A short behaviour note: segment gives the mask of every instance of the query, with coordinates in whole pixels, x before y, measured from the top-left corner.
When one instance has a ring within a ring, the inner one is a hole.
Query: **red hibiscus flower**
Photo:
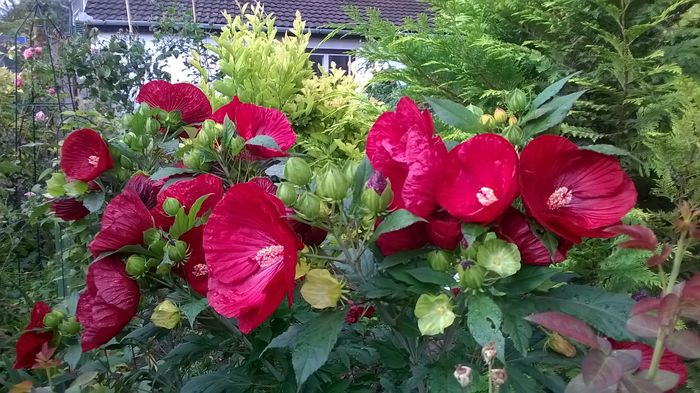
[[[615,235],[605,230],[609,226],[618,224],[620,220],[636,203],[637,192],[632,181],[615,158],[585,149],[580,149],[572,142],[562,137],[551,135],[545,135],[534,139],[526,145],[521,154],[520,182],[523,201],[528,213],[550,231],[574,243],[580,243],[582,237],[610,237]]]
[[[376,242],[377,246],[384,256],[389,256],[398,252],[418,249],[422,247],[428,242],[427,223],[423,222],[417,222],[407,227],[394,231],[385,233],[379,236]]]
[[[190,230],[179,238],[188,244],[188,255],[185,263],[174,270],[177,274],[184,278],[193,290],[206,297],[208,285],[208,268],[206,264],[203,246],[203,240],[204,226],[199,226]]]
[[[143,174],[136,174],[128,181],[124,187],[124,190],[131,190],[138,194],[145,206],[149,209],[153,208],[156,204],[157,200],[157,196],[164,182],[165,181],[155,181],[151,179]]]
[[[518,168],[518,156],[513,146],[504,138],[495,134],[479,134],[460,144],[450,151],[440,174],[441,180],[437,192],[437,198],[441,206],[451,214],[467,222],[487,224],[499,217],[513,202],[518,195],[519,189],[517,176]]]
[[[241,102],[236,95],[229,103],[224,105],[215,111],[208,119],[220,124],[224,124],[225,119],[227,116],[231,122],[235,121],[235,117],[237,108],[241,105]]]
[[[462,239],[461,223],[458,219],[443,211],[435,213],[428,223],[427,231],[429,243],[445,250],[454,250]]]
[[[664,350],[659,367],[662,370],[668,371],[676,374],[680,377],[677,386],[681,386],[686,383],[688,376],[688,371],[682,359],[677,355],[667,350]],[[642,354],[641,360],[639,368],[642,371],[648,370],[650,367],[654,349],[649,345],[639,342],[619,342],[612,339],[608,338],[613,350],[639,350]]]
[[[324,241],[327,236],[327,231],[323,229],[312,226],[303,222],[298,221],[292,218],[289,218],[289,222],[294,230],[300,238],[303,243],[309,246],[314,247],[320,245]],[[294,210],[291,210],[292,215]]]
[[[204,234],[204,249],[209,272],[209,291],[207,295],[209,303],[217,312],[227,317],[237,318],[240,331],[246,334],[258,326],[271,315],[286,295],[290,306],[293,295],[295,270],[298,258],[297,253],[303,246],[284,216],[285,212],[283,203],[253,183],[236,184],[228,190],[209,218]]]
[[[72,132],[66,137],[61,148],[61,153],[60,166],[64,173],[70,178],[87,182],[92,181],[105,171],[113,167],[112,157],[107,144],[101,136],[95,131],[91,129],[80,129]]]
[[[516,245],[520,253],[521,257],[523,263],[531,265],[548,265],[551,263],[558,263],[564,260],[568,251],[572,247],[572,243],[564,239],[560,239],[553,259],[549,251],[545,245],[540,239],[532,230],[528,221],[527,217],[516,209],[511,208],[506,213],[498,222],[494,229],[497,235],[501,238]]]
[[[67,198],[60,198],[53,200],[50,204],[51,209],[57,217],[65,221],[73,221],[78,220],[86,216],[90,213],[81,201],[73,198],[65,197]]]
[[[274,196],[277,190],[277,187],[272,181],[269,177],[254,177],[249,181],[257,185],[268,193]]]
[[[391,208],[404,208],[416,215],[427,219],[437,207],[437,201],[434,193],[439,179],[442,175],[442,163],[447,154],[447,149],[439,136],[434,135],[433,120],[428,110],[421,112],[411,99],[404,97],[399,101],[396,111],[383,113],[374,124],[368,134],[366,151],[373,168],[380,172],[390,180],[394,197]]]
[[[375,311],[374,305],[366,304],[354,304],[352,301],[348,300],[350,307],[348,312],[345,317],[345,323],[349,324],[353,324],[358,322],[362,317],[368,318],[372,317]]]
[[[186,213],[189,213],[189,209],[193,206],[197,199],[205,195],[209,195],[202,205],[197,215],[198,217],[202,216],[213,208],[223,196],[223,183],[219,177],[209,174],[202,174],[190,179],[183,179],[176,182],[164,189],[158,194],[156,207],[151,210],[157,226],[164,229],[168,229],[174,223],[174,218],[167,215],[162,208],[164,201],[168,198],[176,198],[184,208]]]
[[[49,343],[53,338],[53,331],[40,332],[34,330],[44,328],[43,321],[45,315],[51,312],[50,306],[43,302],[38,302],[34,304],[29,323],[22,334],[19,338],[16,344],[16,358],[13,369],[28,369],[33,367],[36,363],[36,356],[42,350],[42,346]]]
[[[152,107],[157,107],[167,112],[176,111],[180,111],[182,121],[188,124],[199,123],[207,119],[212,113],[211,105],[206,95],[195,85],[188,83],[178,83],[172,84],[166,81],[158,80],[149,82],[142,86],[136,98],[137,103],[146,103]]]
[[[286,152],[295,142],[296,136],[287,117],[280,111],[276,109],[267,108],[248,103],[244,103],[237,106],[235,110],[235,125],[240,136],[247,141],[259,136],[267,136],[272,138],[280,149],[271,148],[257,145],[246,145],[247,151],[256,157],[265,158],[270,158],[286,156]]]
[[[119,257],[111,256],[93,263],[89,266],[87,276],[87,287],[79,296],[76,313],[76,317],[82,326],[81,343],[82,351],[86,352],[96,348],[108,342],[120,332],[137,313],[140,295],[138,284],[125,272],[125,265]]]
[[[143,243],[143,232],[154,226],[153,219],[150,213],[139,196],[133,191],[126,190],[109,202],[102,217],[100,230],[90,244],[89,248],[94,257],[104,252],[115,251],[125,246],[139,244]]]

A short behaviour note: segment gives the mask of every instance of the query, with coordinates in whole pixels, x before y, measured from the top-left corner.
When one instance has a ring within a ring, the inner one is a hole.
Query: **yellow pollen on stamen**
[[[559,187],[550,195],[548,199],[547,204],[550,210],[556,210],[562,207],[566,206],[571,202],[572,198],[572,192],[566,187]]]
[[[97,167],[99,163],[99,157],[94,155],[92,155],[88,157],[88,163],[92,166],[93,166]]]
[[[265,268],[276,264],[282,261],[283,257],[284,247],[280,245],[272,245],[259,250],[256,254],[253,259],[258,263],[260,267]]]
[[[481,187],[479,191],[476,194],[477,199],[482,206],[488,206],[498,201],[498,199],[495,194],[493,189],[486,187]]]

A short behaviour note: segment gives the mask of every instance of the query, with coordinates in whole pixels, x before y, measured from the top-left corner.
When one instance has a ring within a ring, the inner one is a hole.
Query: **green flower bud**
[[[45,315],[43,321],[43,325],[48,328],[57,328],[64,318],[64,313],[58,310],[54,310],[49,313]]]
[[[59,327],[59,331],[62,336],[72,336],[78,334],[80,330],[80,325],[77,321],[75,317],[72,317],[67,320],[62,322]]]
[[[520,112],[524,111],[527,107],[529,103],[527,96],[523,91],[519,89],[515,89],[509,93],[506,99],[506,104],[509,110],[516,112]]]
[[[352,184],[356,171],[359,165],[357,162],[353,161],[348,161],[345,165],[343,169],[343,172],[349,184]]]
[[[62,173],[53,173],[50,179],[47,180],[47,190],[50,195],[54,197],[59,197],[65,195],[66,191],[65,189],[66,181],[65,175]]]
[[[155,307],[151,316],[151,320],[155,326],[168,329],[174,329],[180,323],[181,317],[180,311],[176,304],[171,301],[166,299]]]
[[[145,231],[144,230],[143,236],[143,240],[146,245],[150,245],[155,243],[161,240],[161,235],[157,228],[152,228]]]
[[[442,250],[436,250],[429,253],[427,259],[430,266],[434,271],[444,272],[448,271],[454,262],[454,258],[453,254]]]
[[[146,263],[146,267],[149,269],[153,269],[158,267],[158,266],[161,262],[161,260],[154,258],[149,258]]]
[[[188,153],[183,156],[183,161],[184,165],[192,169],[205,170],[209,168],[206,164],[205,159],[202,153],[198,150],[194,150]]]
[[[138,278],[144,275],[146,271],[146,260],[144,256],[134,254],[134,255],[129,256],[126,262],[126,271],[129,275],[133,277]]]
[[[169,125],[176,126],[180,124],[182,122],[181,115],[180,111],[170,111],[166,117],[166,121]]]
[[[457,267],[457,272],[459,277],[460,287],[464,289],[477,289],[482,286],[486,273],[486,269],[469,260],[463,260]]]
[[[301,158],[297,157],[292,157],[287,160],[284,169],[284,173],[285,179],[294,184],[300,186],[305,186],[310,182],[312,177],[312,173],[310,168],[306,161]]]
[[[296,190],[292,184],[284,182],[286,183],[281,183],[278,187],[276,194],[277,196],[285,205],[290,206],[294,204],[297,199],[297,195]]]
[[[489,114],[485,114],[480,117],[480,122],[483,127],[487,130],[492,130],[496,125],[496,123],[494,117]]]
[[[146,132],[150,134],[155,134],[159,132],[161,128],[161,123],[157,120],[153,118],[148,118],[146,121]]]
[[[231,139],[229,148],[232,156],[238,156],[243,150],[245,146],[245,140],[239,136],[235,136],[237,137]]]
[[[321,206],[321,201],[319,197],[312,193],[308,192],[304,192],[298,199],[296,203],[296,207],[299,212],[307,218],[312,220],[318,218],[320,214]]]
[[[133,167],[133,163],[128,157],[123,155],[124,156],[121,156],[119,161],[122,167],[126,169],[132,169]]]
[[[347,195],[349,187],[349,183],[345,176],[336,166],[332,165],[319,177],[316,190],[319,196],[332,200],[337,201],[343,200]]]
[[[385,210],[382,207],[381,198],[376,191],[370,188],[366,188],[363,192],[361,196],[361,201],[363,206],[370,212],[374,214],[378,214]]]
[[[129,132],[124,135],[123,140],[124,144],[125,144],[130,148],[133,150],[137,150],[135,149],[137,142],[138,144],[138,138],[136,134],[132,132]]]
[[[119,159],[121,156],[121,152],[116,148],[112,146],[111,145],[109,149],[110,151],[110,155],[112,156],[113,160],[119,160]]]
[[[149,250],[158,255],[164,255],[164,251],[166,243],[162,239],[158,241],[153,243],[148,246]]]
[[[177,214],[181,207],[181,206],[180,202],[176,199],[171,197],[167,197],[163,203],[163,209],[166,214],[171,217],[173,217]]]
[[[496,108],[494,112],[493,117],[496,123],[504,123],[507,121],[508,117],[506,111],[500,108]]]
[[[508,119],[508,124],[510,125],[514,125],[518,124],[518,119],[515,115],[511,115]]]
[[[182,261],[186,258],[187,248],[187,243],[181,240],[177,240],[174,245],[169,245],[166,247],[168,256],[172,261],[177,263]]]
[[[517,125],[508,125],[503,131],[503,136],[510,141],[513,145],[517,146],[521,146],[523,142],[523,133],[521,128]]]
[[[162,262],[157,266],[156,273],[161,276],[166,276],[170,274],[172,267],[170,264]]]

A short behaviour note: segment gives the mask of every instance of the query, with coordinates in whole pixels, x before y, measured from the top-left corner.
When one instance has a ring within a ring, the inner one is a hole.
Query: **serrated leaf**
[[[150,177],[151,180],[160,180],[172,176],[182,174],[191,173],[195,172],[192,169],[186,168],[164,167],[159,169],[154,173]]]
[[[105,192],[94,192],[86,195],[83,199],[83,205],[92,213],[100,210],[104,203],[105,199]]]
[[[592,348],[598,348],[597,337],[591,328],[585,323],[569,315],[558,312],[542,312],[530,315],[524,319],[534,323],[584,344]]]
[[[593,349],[584,357],[582,365],[582,370],[583,380],[586,385],[598,389],[603,389],[617,384],[622,377],[624,372],[622,364],[615,358],[607,355],[598,349]]]
[[[404,228],[418,222],[425,222],[426,220],[413,214],[407,210],[403,209],[398,209],[387,216],[376,229],[371,239],[371,242],[375,242],[379,236],[385,233],[396,231]]]
[[[292,364],[295,372],[298,389],[300,389],[303,383],[317,370],[325,364],[331,351],[335,345],[338,336],[343,326],[345,314],[344,310],[338,310],[331,312],[324,312],[319,315],[305,324],[303,329],[298,336],[292,352]]]
[[[498,358],[503,361],[505,356],[505,339],[500,329],[502,322],[502,312],[496,303],[488,296],[482,294],[473,296],[468,299],[467,317],[467,326],[474,339],[480,346],[484,346],[492,342],[496,344]]]
[[[529,341],[533,333],[532,326],[522,318],[516,307],[507,307],[500,307],[503,311],[503,316],[502,331],[512,342],[516,350],[525,356],[527,356],[529,345]]]
[[[183,313],[189,322],[191,327],[192,327],[198,315],[209,306],[206,298],[202,298],[197,300],[185,303],[179,307],[181,312]]]
[[[446,99],[434,97],[426,99],[430,106],[439,118],[449,125],[453,126],[461,130],[475,132],[480,129],[480,114],[475,113],[467,107],[455,102]]]
[[[258,135],[246,141],[245,145],[250,145],[259,146],[267,148],[274,150],[279,151],[281,150],[278,144],[271,136],[265,135]]]
[[[304,326],[300,324],[290,325],[286,331],[272,339],[265,349],[261,352],[260,356],[265,353],[268,349],[275,348],[284,348],[291,347],[295,343],[300,332],[303,330]]]

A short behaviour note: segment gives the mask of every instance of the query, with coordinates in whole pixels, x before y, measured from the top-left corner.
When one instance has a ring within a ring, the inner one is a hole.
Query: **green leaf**
[[[275,140],[271,137],[267,135],[258,135],[246,141],[245,145],[250,145],[259,146],[279,151],[281,150],[279,146]]]
[[[109,256],[116,254],[140,254],[145,256],[154,257],[158,257],[156,255],[145,248],[141,245],[129,245],[119,248],[118,250],[101,253],[100,255],[93,260],[94,263]]]
[[[595,144],[591,145],[582,146],[581,148],[589,150],[608,155],[617,156],[624,156],[629,157],[638,162],[641,163],[641,162],[637,157],[633,155],[628,151],[613,145],[605,144]]]
[[[407,210],[403,209],[400,209],[393,212],[386,217],[376,229],[371,239],[371,242],[375,242],[379,236],[385,233],[396,231],[418,222],[427,222],[423,218],[417,217]]]
[[[512,304],[511,304],[501,308],[503,311],[503,318],[502,331],[513,343],[516,350],[524,356],[527,356],[529,345],[529,341],[533,334],[532,326],[527,321],[522,318],[523,314],[522,310],[517,307],[521,304]]]
[[[551,101],[536,110],[533,116],[529,119],[523,121],[524,125],[523,130],[525,137],[528,138],[543,132],[562,123],[575,103],[586,91],[577,92],[555,98]],[[546,115],[543,119],[539,117]],[[532,120],[537,119],[536,122]]]
[[[478,224],[468,223],[463,223],[461,228],[463,236],[470,247],[476,240],[479,237],[488,231],[487,227]]]
[[[182,174],[191,173],[195,172],[191,169],[187,168],[163,167],[158,170],[150,176],[150,180],[160,180],[172,176]]]
[[[458,103],[446,99],[434,97],[427,98],[427,101],[433,110],[442,121],[463,131],[470,131],[475,132],[480,129],[480,117],[481,115]]]
[[[428,390],[429,392],[452,393],[461,393],[464,391],[459,384],[453,374],[454,372],[454,365],[438,364],[430,369],[427,379]]]
[[[89,193],[83,200],[83,204],[91,213],[100,210],[100,209],[104,203],[105,199],[105,192],[95,192],[93,193]]]
[[[220,372],[216,372],[194,377],[186,382],[179,393],[215,393],[242,392],[252,386],[252,382],[241,372],[234,375],[228,375]]]
[[[306,323],[303,329],[298,336],[292,352],[292,364],[295,372],[298,389],[300,389],[303,383],[317,370],[325,364],[331,351],[335,345],[338,335],[343,327],[345,315],[344,310],[337,310],[332,312],[325,312],[320,314],[315,318]]]
[[[65,351],[63,356],[63,360],[68,364],[71,370],[75,370],[80,360],[82,353],[81,347],[79,344],[75,344],[68,347]]]
[[[189,227],[193,227],[195,224],[197,216],[203,204],[212,193],[200,196],[190,208],[188,216]]]
[[[634,302],[627,294],[615,294],[606,292],[594,287],[570,284],[552,290],[545,295],[532,297],[537,311],[557,311],[571,315],[587,323],[605,335],[616,340],[628,340],[632,339],[625,328],[630,309]]]
[[[185,303],[179,307],[181,311],[185,316],[189,322],[191,327],[192,327],[198,315],[209,306],[206,298],[202,298],[197,300],[196,300]]]
[[[550,279],[559,272],[555,270],[547,267],[531,266],[524,266],[516,274],[498,281],[496,287],[499,291],[507,293],[512,296],[528,293],[537,288]]]
[[[372,174],[373,170],[368,158],[365,156],[362,161],[357,168],[355,172],[354,176],[352,180],[352,197],[351,210],[355,210],[360,204],[363,191],[364,191],[366,182],[368,181]]]
[[[531,110],[538,108],[543,104],[559,93],[565,84],[573,77],[580,73],[580,71],[571,74],[555,82],[546,88],[536,96],[532,103]]]
[[[180,207],[180,208],[175,216],[174,221],[169,230],[169,232],[173,237],[177,239],[177,238],[191,229],[190,222],[188,217],[185,211],[184,207]]]
[[[503,320],[501,311],[497,304],[489,297],[482,294],[468,298],[467,323],[468,328],[474,339],[479,345],[484,346],[492,342],[496,344],[498,358],[503,361],[505,353],[505,340],[500,328]]]
[[[290,325],[286,331],[272,339],[265,349],[261,352],[260,356],[265,353],[268,349],[275,348],[285,348],[290,347],[294,345],[300,332],[303,330],[304,326],[300,324],[296,324],[294,325]]]

